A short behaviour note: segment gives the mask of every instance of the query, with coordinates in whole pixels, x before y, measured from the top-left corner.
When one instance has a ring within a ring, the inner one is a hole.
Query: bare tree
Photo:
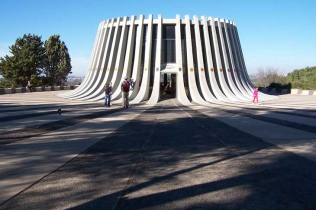
[[[278,68],[270,67],[265,68],[265,69],[261,67],[262,68],[259,68],[255,76],[256,76],[257,81],[255,85],[254,83],[255,86],[263,87],[267,87],[271,85],[272,83],[279,84],[285,84],[285,76],[283,72],[280,72]]]

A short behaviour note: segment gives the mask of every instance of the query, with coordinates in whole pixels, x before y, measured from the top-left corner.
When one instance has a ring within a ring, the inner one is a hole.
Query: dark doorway
[[[166,98],[175,98],[176,96],[176,74],[166,73],[161,73],[160,82],[160,97],[161,99]]]

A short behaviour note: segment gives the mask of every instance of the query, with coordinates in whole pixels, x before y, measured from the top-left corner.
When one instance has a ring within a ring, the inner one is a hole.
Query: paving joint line
[[[272,173],[268,170],[263,170],[255,164],[250,160],[243,155],[235,149],[231,147],[224,142],[222,141],[220,136],[211,132],[201,123],[192,116],[187,112],[180,107],[178,107],[182,110],[187,113],[188,116],[193,119],[196,123],[197,124],[201,126],[207,133],[211,134],[211,136],[217,137],[218,141],[222,144],[229,150],[234,154],[236,155],[236,157],[246,162],[252,167],[256,170],[265,175],[269,177]],[[276,186],[286,194],[288,194],[289,195],[300,203],[307,208],[312,210],[315,209],[304,202],[304,201],[294,194],[280,183],[281,182],[275,181]],[[204,115],[204,114],[198,111],[199,113]],[[193,110],[191,111],[195,111],[197,110]],[[260,139],[263,141],[265,140]],[[275,146],[279,147],[276,145],[275,145]]]

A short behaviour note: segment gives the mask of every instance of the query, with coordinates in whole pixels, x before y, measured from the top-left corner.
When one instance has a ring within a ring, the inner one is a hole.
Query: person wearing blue
[[[132,77],[131,79],[130,77],[130,90],[134,90],[135,82]]]
[[[110,85],[108,84],[105,85],[105,90],[104,88],[105,94],[105,101],[104,106],[110,107],[111,96],[112,92],[112,86],[110,82]]]

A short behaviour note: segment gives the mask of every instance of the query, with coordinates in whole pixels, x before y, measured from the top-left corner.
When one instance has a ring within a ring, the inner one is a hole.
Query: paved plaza
[[[54,96],[62,91],[0,95],[0,209],[59,209],[161,209],[166,210],[181,209],[296,209],[316,209],[316,96],[298,95],[280,95],[278,100],[269,101],[259,105],[248,103],[198,105],[183,106],[175,99],[164,100],[153,106],[144,104],[131,105],[129,109],[123,109],[116,102],[110,107],[104,107],[102,102],[89,102],[64,99]],[[62,111],[60,116],[57,111],[60,106]]]

